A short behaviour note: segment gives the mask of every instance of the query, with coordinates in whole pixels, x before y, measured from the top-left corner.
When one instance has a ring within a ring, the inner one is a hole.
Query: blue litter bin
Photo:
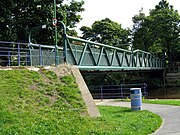
[[[141,88],[131,88],[130,91],[131,106],[131,108],[133,111],[142,110],[142,97]]]

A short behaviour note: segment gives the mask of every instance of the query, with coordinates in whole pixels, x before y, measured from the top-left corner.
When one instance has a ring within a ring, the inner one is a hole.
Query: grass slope
[[[0,134],[21,135],[45,135],[49,134],[54,135],[99,135],[103,134],[108,135],[127,135],[137,135],[145,135],[153,132],[160,126],[162,121],[160,117],[154,114],[147,111],[143,111],[133,112],[127,108],[114,107],[102,106],[99,107],[102,117],[95,119],[93,119],[87,116],[86,108],[76,84],[74,77],[70,75],[62,78],[58,78],[53,72],[42,69],[39,72],[29,71],[25,69],[18,70],[14,70],[4,71],[0,70]]]

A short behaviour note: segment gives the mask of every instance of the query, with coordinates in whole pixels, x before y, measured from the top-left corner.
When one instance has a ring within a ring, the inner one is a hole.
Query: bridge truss
[[[66,35],[66,27],[61,21],[60,23],[63,29],[63,41],[61,47],[55,48],[55,45],[44,45],[29,43],[24,43],[6,42],[0,41],[0,61],[1,65],[12,66],[44,66],[55,65],[57,60],[59,64],[65,63],[75,65],[81,70],[97,70],[101,71],[124,70],[163,70],[165,67],[164,60],[156,57],[150,53],[140,50],[135,50],[131,51],[116,47],[107,45],[86,40]]]

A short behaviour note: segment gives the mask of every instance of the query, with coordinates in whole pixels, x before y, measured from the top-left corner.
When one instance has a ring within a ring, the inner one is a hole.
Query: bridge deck
[[[164,70],[164,68],[159,68],[155,67],[157,68],[149,67],[145,67],[147,68],[141,67],[116,67],[102,66],[77,66],[80,70],[85,71],[140,71],[140,70],[144,71],[149,70],[147,71],[158,70]]]

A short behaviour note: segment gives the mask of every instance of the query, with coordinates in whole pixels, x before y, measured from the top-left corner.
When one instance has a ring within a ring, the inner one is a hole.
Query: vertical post
[[[134,61],[135,61],[133,49],[132,43],[130,46],[131,48],[132,60],[132,67],[134,67]]]
[[[134,65],[134,57],[133,52],[131,52],[131,56],[130,67],[133,67]]]
[[[58,51],[57,38],[57,25],[58,24],[54,25],[55,29],[55,65],[57,66],[59,64],[58,55]],[[54,0],[54,19],[56,19],[56,0]]]
[[[42,51],[40,43],[39,45],[39,63],[41,67],[42,65]]]
[[[101,95],[101,102],[103,100],[103,96],[102,85],[100,85]]]
[[[30,65],[31,67],[32,65],[32,61],[33,63],[32,58],[32,50],[31,49],[33,48],[29,47],[29,57],[30,61],[29,59]]]
[[[67,44],[69,44],[71,43],[67,43],[67,39],[66,30],[66,26],[65,25],[62,21],[58,22],[62,25],[63,29],[63,37],[62,35],[63,41],[63,57],[65,64],[67,61]],[[69,46],[70,46],[71,45],[69,45]]]
[[[120,87],[121,91],[121,99],[123,99],[123,91],[122,84],[120,84],[121,88]]]
[[[26,55],[25,66],[28,66],[28,54]]]
[[[10,66],[11,60],[10,55],[10,51],[8,51],[8,66]]]
[[[18,42],[18,66],[20,66],[20,44]]]
[[[66,34],[63,34],[63,44],[64,46],[63,47],[64,51],[63,49],[63,53],[64,57],[63,55],[65,64],[67,61],[67,47]]]
[[[143,83],[143,88],[142,97],[143,95],[145,100],[146,97],[146,85],[147,84]]]

